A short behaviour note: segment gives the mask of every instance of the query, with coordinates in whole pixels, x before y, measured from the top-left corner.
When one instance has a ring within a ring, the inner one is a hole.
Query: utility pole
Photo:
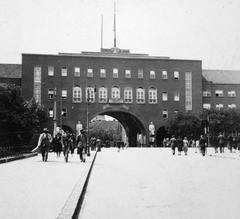
[[[57,112],[57,108],[56,110],[57,106],[56,107],[57,103],[56,105],[57,99],[57,89],[55,86],[54,93],[54,111],[53,112],[54,116],[53,120],[54,124],[53,135],[54,138],[56,135],[57,121],[57,114],[56,116]]]

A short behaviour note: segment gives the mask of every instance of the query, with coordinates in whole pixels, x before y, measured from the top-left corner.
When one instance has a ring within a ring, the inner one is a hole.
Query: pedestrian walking
[[[233,147],[232,145],[233,149],[233,152],[236,153],[237,147],[237,142],[238,144],[237,139],[238,138],[233,138]]]
[[[172,138],[171,138],[169,143],[172,151],[172,154],[175,155],[176,141],[176,139],[174,135],[172,135]]]
[[[61,133],[58,133],[55,137],[52,142],[53,146],[53,150],[57,155],[57,157],[61,157],[60,156],[62,149],[62,141],[61,137],[62,139]]]
[[[218,138],[217,138],[219,143],[220,153],[224,153],[224,141],[225,139],[222,133],[220,131]],[[216,151],[215,153],[217,153]]]
[[[181,154],[183,147],[183,141],[181,137],[179,136],[176,143],[177,143],[178,153],[179,156],[181,156]]]
[[[44,127],[43,132],[39,137],[38,144],[37,146],[40,147],[42,158],[43,161],[47,162],[49,150],[50,150],[52,139],[53,141],[51,134],[50,134],[48,129]]]
[[[65,135],[63,137],[63,151],[65,162],[68,162],[68,158],[69,154],[70,151],[73,146],[73,141],[71,137],[71,134],[67,131]]]
[[[237,148],[239,152],[239,157],[240,155],[240,136],[238,136],[237,141]]]
[[[101,152],[102,145],[102,141],[99,136],[96,141],[96,145],[98,153],[99,152]]]
[[[195,152],[196,154],[198,149],[201,153],[199,146],[199,139],[197,139],[196,142],[196,148]]]
[[[126,150],[127,150],[129,146],[129,142],[127,141],[126,140],[125,145]]]
[[[78,135],[76,143],[78,148],[78,152],[76,152],[80,155],[79,156],[81,162],[85,162],[85,158],[87,143],[87,139],[86,132],[85,130],[81,130],[80,133],[80,135]]]
[[[121,144],[121,139],[117,139],[116,144],[117,144],[118,152],[120,152]]]
[[[200,137],[199,144],[202,155],[205,156],[206,150],[206,145],[207,141],[205,137],[203,136],[205,135],[201,135]]]
[[[183,141],[183,150],[185,154],[185,157],[187,155],[189,144],[189,140],[188,142],[187,137],[185,137]]]
[[[75,148],[76,142],[76,138],[74,134],[71,134],[71,138],[72,142],[70,150],[71,152],[71,156],[73,156]]]
[[[230,153],[232,153],[233,139],[233,138],[230,134],[227,138],[227,146],[229,150]]]

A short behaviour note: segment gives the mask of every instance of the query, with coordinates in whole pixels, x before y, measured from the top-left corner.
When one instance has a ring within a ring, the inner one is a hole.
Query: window
[[[66,118],[67,116],[67,108],[63,107],[62,110],[62,117]]]
[[[87,69],[87,77],[93,77],[93,69]]]
[[[179,79],[179,72],[178,71],[174,71],[174,79],[177,80]]]
[[[38,101],[41,105],[41,68],[40,66],[36,66],[35,68],[34,66],[34,86],[33,95],[36,100],[37,103]]]
[[[107,101],[107,88],[105,86],[101,86],[99,89],[99,102],[102,103],[106,103]]]
[[[168,93],[167,92],[163,92],[162,95],[162,99],[163,101],[167,101],[168,99]]]
[[[61,71],[62,75],[62,76],[66,77],[67,75],[67,67],[62,67]]]
[[[137,103],[140,103],[138,104],[142,103],[141,104],[144,103],[145,103],[145,92],[143,87],[138,87],[137,90]]]
[[[113,70],[113,78],[118,78],[118,70],[119,69],[115,68]]]
[[[102,78],[106,78],[106,69],[100,69],[100,77]]]
[[[180,101],[180,93],[178,91],[174,91],[174,101]]]
[[[155,79],[155,71],[152,71],[151,69],[150,74],[150,79]]]
[[[131,78],[131,71],[129,70],[125,70],[125,78]]]
[[[216,97],[223,97],[223,91],[221,90],[216,90],[215,93]]]
[[[203,97],[211,97],[211,91],[209,90],[204,90],[203,93]]]
[[[95,94],[94,87],[90,85],[91,86],[86,87],[86,102],[89,102],[94,103],[95,101]]]
[[[53,108],[48,108],[48,113],[49,117],[53,117],[54,115],[53,116],[54,112],[53,114]]]
[[[203,109],[211,109],[211,104],[207,103],[204,103],[203,105]]]
[[[236,97],[236,91],[230,90],[228,92],[228,97]]]
[[[168,78],[167,71],[162,71],[162,79],[166,80]]]
[[[191,111],[192,109],[192,73],[190,72],[186,72],[185,75],[185,95],[186,111]]]
[[[52,66],[48,66],[48,76],[54,76],[54,67]]]
[[[120,91],[119,87],[115,86],[113,87],[112,88],[112,99],[119,99],[120,97]]]
[[[221,110],[219,109],[223,109],[223,104],[217,103],[216,105],[216,109]]]
[[[75,87],[74,85],[73,92],[73,102],[82,102],[82,88],[80,86],[76,85]]]
[[[80,67],[75,67],[74,70],[74,76],[76,77],[80,77]]]
[[[149,90],[149,104],[156,104],[157,102],[157,91],[155,87],[150,87]]]
[[[132,103],[133,99],[132,98],[132,88],[130,87],[125,87],[124,90],[124,102],[127,103]]]
[[[67,97],[67,90],[63,89],[62,90],[62,99],[66,99]]]
[[[236,108],[236,104],[228,104],[228,108],[231,109],[235,109]]]
[[[174,113],[177,114],[179,111],[179,109],[174,109]]]
[[[162,112],[162,114],[163,118],[167,119],[168,117],[168,110],[167,109],[163,109]]]
[[[48,99],[53,99],[54,97],[54,89],[48,89]]]
[[[138,79],[142,79],[143,77],[143,69],[138,69]]]

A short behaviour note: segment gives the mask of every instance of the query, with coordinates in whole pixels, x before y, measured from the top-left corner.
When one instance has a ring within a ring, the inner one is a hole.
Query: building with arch
[[[125,130],[131,146],[137,146],[138,136],[140,135],[144,144],[149,144],[149,125],[152,121],[155,126],[155,131],[156,142],[159,146],[162,140],[166,135],[166,131],[165,127],[168,120],[172,118],[175,113],[179,111],[192,111],[198,113],[202,113],[202,64],[200,60],[185,60],[171,59],[168,57],[162,57],[150,56],[146,54],[134,54],[127,50],[121,50],[117,48],[111,49],[103,49],[99,52],[83,52],[79,54],[60,53],[55,55],[35,54],[22,54],[22,93],[26,100],[35,97],[37,101],[45,106],[49,113],[50,118],[47,124],[48,128],[53,131],[54,127],[53,117],[56,117],[56,122],[58,126],[67,127],[74,132],[77,122],[81,121],[83,127],[87,127],[88,122],[87,117],[90,119],[97,115],[108,115],[114,117],[121,123]]]

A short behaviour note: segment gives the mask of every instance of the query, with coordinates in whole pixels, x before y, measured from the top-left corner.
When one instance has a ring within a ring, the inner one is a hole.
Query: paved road
[[[169,148],[130,148],[119,153],[116,149],[102,149],[102,152],[98,154],[94,164],[87,191],[84,200],[79,218],[84,219],[155,219],[163,218],[170,219],[238,219],[240,214],[240,160],[238,154],[231,154],[225,152],[226,160],[215,156],[213,149],[208,149],[208,155],[204,157],[198,153],[195,153],[194,149],[190,149],[187,156],[183,156],[172,155]],[[237,159],[226,159],[235,157]]]
[[[60,158],[56,158],[56,154],[50,153],[48,162],[42,162],[40,155],[33,157],[2,164],[0,166],[0,219],[40,219],[71,218],[62,214],[65,209],[67,202],[72,195],[77,195],[78,198],[86,176],[86,170],[90,166],[94,156],[93,152],[91,157],[87,157],[87,163],[80,163],[78,155],[74,153],[74,156],[69,158],[69,163],[64,163],[63,154]],[[71,205],[74,209],[76,205],[75,199]],[[75,188],[79,188],[78,192]]]

